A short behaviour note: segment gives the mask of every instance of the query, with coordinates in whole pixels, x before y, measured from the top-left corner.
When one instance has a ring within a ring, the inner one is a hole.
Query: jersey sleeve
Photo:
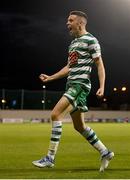
[[[90,54],[93,59],[98,57],[101,56],[101,48],[99,43],[97,39],[95,38],[91,40],[90,40],[88,44],[88,45],[89,52]]]

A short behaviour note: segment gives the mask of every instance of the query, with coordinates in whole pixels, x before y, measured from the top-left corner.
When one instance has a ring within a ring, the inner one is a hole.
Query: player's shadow
[[[70,169],[70,171],[75,172],[89,171],[99,171],[99,169],[95,168],[82,168],[84,169],[80,168],[76,168],[78,169]],[[127,171],[125,172],[129,171],[128,172],[130,171],[130,167],[129,169],[127,168],[128,169],[123,168],[121,169],[117,168],[111,169],[110,168],[108,169],[104,172],[113,171]],[[59,170],[61,170],[60,168]]]
[[[96,178],[100,179],[104,173],[105,176],[105,172],[112,173],[120,171],[122,171],[122,173],[128,172],[130,171],[130,167],[129,169],[122,168],[121,170],[120,168],[108,169],[103,173],[99,173],[98,169],[96,168],[81,168],[81,167],[79,168],[48,168],[42,169],[44,168],[38,168],[18,169],[13,168],[11,169],[5,168],[7,169],[0,169],[0,179],[15,179],[16,177],[21,179],[30,177],[29,178],[29,179],[31,178],[35,179],[43,177],[42,178],[42,179],[48,177],[48,173],[49,174],[49,178],[54,178],[55,174],[66,174],[66,177],[70,178],[72,174],[73,176],[75,176],[76,173],[87,175],[90,171],[92,175],[94,172],[98,172],[94,175],[94,178]],[[125,176],[124,178],[126,178]]]
[[[97,171],[98,173],[99,169],[95,168],[76,168],[70,169],[72,168],[68,169],[70,168],[66,169],[58,168],[53,169],[55,168],[51,169],[51,171],[53,171],[57,172],[55,171],[59,172],[57,171],[62,172],[60,171],[64,172],[62,171],[67,172],[73,173],[78,172],[85,172],[90,171],[88,172],[93,171]],[[119,169],[121,168],[113,168],[115,169],[110,168],[108,169],[104,172],[113,171],[123,171],[127,172],[128,171],[129,173],[130,169],[130,168],[124,169],[126,168]]]
[[[14,168],[10,169],[6,168],[7,169],[0,169],[0,172],[4,173],[8,172],[13,174],[14,172],[17,173],[15,172],[20,172],[22,173],[31,171],[35,172],[39,171],[52,172],[66,172],[73,173],[77,172],[92,171],[98,171],[98,169],[96,168],[81,168],[83,167],[77,168],[58,168],[54,167],[56,168],[35,168],[21,169],[23,168],[19,169],[20,168],[16,169],[15,168],[13,169]],[[120,169],[120,168],[110,168],[108,169],[104,172],[113,171],[130,171],[130,168],[125,169],[125,168]]]
[[[106,172],[100,173],[99,170],[100,169],[94,168],[86,168],[82,167],[78,168],[55,168],[57,167],[53,168],[39,168],[31,167],[33,168],[24,169],[20,168],[22,169],[17,168],[19,169],[12,168],[12,169],[5,168],[7,169],[0,169],[0,179],[4,178],[9,179],[11,179],[15,177],[15,176],[18,177],[22,177],[23,179],[23,176],[28,177],[28,175],[32,175],[32,176],[34,175],[35,177],[35,174],[40,173],[39,175],[42,176],[43,174],[43,172],[50,173],[50,175],[54,173],[63,173],[68,174],[68,178],[70,174],[80,173],[95,172],[99,173],[99,175],[101,175],[107,172],[110,173],[115,172],[119,172],[117,171],[124,173],[122,172],[126,173],[124,172],[130,172],[130,168],[121,168],[123,169],[117,168],[110,168],[105,171]]]
[[[81,168],[83,167],[77,168],[58,168],[54,167],[56,168],[36,168],[30,169],[32,168],[28,169],[24,169],[24,171],[22,168],[22,171],[26,172],[27,171],[32,171],[33,169],[33,173],[35,170],[35,172],[39,171],[50,172],[61,172],[68,173],[83,172],[87,172],[87,171],[89,172],[94,171],[99,172],[99,169],[95,168],[83,168],[85,167]],[[122,171],[126,172],[128,171],[129,173],[130,169],[130,168],[126,168],[128,169],[124,168],[120,169],[121,168],[110,168],[105,171],[106,172],[110,172],[114,171],[113,172],[117,171],[121,171],[124,172]],[[15,168],[14,171],[16,171]]]

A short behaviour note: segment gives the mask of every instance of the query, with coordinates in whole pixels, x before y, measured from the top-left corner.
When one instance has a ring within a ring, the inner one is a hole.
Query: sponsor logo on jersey
[[[78,63],[78,60],[79,56],[78,52],[74,51],[75,52],[70,52],[68,58],[69,66],[71,67],[73,65]]]

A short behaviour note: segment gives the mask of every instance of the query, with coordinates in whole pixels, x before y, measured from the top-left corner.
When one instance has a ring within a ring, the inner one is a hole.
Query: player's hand
[[[98,98],[102,98],[104,95],[104,89],[103,88],[99,88],[96,93],[96,94]]]
[[[50,81],[50,76],[49,76],[45,74],[41,74],[39,77],[42,82],[46,82]]]

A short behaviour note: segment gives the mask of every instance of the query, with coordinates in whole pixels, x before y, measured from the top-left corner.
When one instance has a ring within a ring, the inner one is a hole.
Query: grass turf
[[[50,136],[51,124],[0,124],[0,179],[69,179],[130,179],[130,124],[119,124],[111,123],[113,124],[101,123],[93,123],[88,125],[94,129],[98,136],[105,144],[107,146],[115,152],[115,157],[111,162],[107,170],[103,173],[99,173],[99,168],[100,164],[99,157],[99,153],[90,146],[82,136],[81,136],[73,129],[72,124],[63,124],[63,131],[61,140],[56,159],[56,164],[54,168],[50,168],[40,169],[33,166],[31,162],[40,158],[46,154],[48,147]]]

